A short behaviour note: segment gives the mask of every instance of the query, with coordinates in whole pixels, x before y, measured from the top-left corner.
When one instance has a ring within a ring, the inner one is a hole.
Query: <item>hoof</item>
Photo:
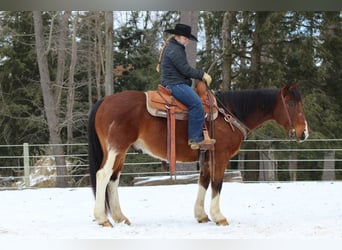
[[[118,218],[114,220],[116,224],[117,223],[122,223],[123,222],[127,225],[131,225],[131,222],[129,221],[130,220],[125,217],[121,217],[123,218]]]
[[[198,223],[207,223],[211,220],[207,217],[206,217],[202,219],[200,219],[199,218]]]
[[[131,225],[131,222],[127,219],[125,219],[124,222],[126,225]]]
[[[113,226],[108,220],[102,223],[100,223],[101,226],[106,227],[113,227]]]
[[[216,225],[221,226],[228,226],[229,224],[227,220],[226,219],[222,219],[224,220],[221,220],[217,222],[216,221]]]

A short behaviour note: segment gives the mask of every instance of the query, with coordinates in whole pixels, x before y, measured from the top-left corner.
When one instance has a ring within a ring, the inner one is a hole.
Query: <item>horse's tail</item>
[[[89,117],[88,126],[88,157],[89,165],[90,181],[95,197],[96,195],[96,174],[100,167],[103,158],[103,154],[100,142],[95,129],[95,119],[96,113],[99,107],[102,104],[103,100],[103,98],[95,103],[92,109]]]

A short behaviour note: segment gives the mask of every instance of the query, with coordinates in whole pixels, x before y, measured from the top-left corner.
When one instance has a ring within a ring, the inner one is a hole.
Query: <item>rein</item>
[[[244,138],[244,140],[246,140],[248,133],[252,131],[244,124],[240,121],[232,114],[228,110],[222,102],[217,98],[216,97],[217,102],[223,107],[221,108],[217,106],[216,105],[217,110],[224,116],[224,120],[229,124],[233,132],[234,130],[235,132],[234,126],[239,129],[242,134]]]

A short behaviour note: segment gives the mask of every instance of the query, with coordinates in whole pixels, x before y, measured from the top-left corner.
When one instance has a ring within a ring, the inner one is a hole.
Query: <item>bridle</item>
[[[293,125],[293,123],[289,113],[289,107],[286,102],[285,98],[283,94],[283,87],[280,92],[282,102],[287,118],[290,125],[289,136],[289,137],[293,139],[294,138],[296,137],[296,131]]]

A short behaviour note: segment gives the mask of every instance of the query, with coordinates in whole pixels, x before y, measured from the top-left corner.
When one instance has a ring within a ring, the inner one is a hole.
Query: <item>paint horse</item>
[[[130,147],[148,154],[163,161],[167,159],[167,123],[165,118],[152,116],[147,110],[146,105],[147,96],[145,92],[137,91],[124,91],[106,97],[94,104],[89,120],[88,132],[89,152],[90,178],[95,197],[94,217],[98,224],[105,226],[113,226],[106,214],[107,210],[115,223],[123,222],[130,225],[130,221],[123,213],[120,207],[118,188],[120,176],[123,169],[126,154]],[[198,184],[198,191],[194,209],[194,216],[198,222],[205,223],[211,220],[218,225],[229,225],[227,220],[220,210],[220,197],[224,174],[230,160],[233,156],[237,154],[243,141],[253,130],[270,120],[274,120],[288,132],[290,138],[300,142],[306,140],[309,134],[308,125],[304,113],[300,94],[296,85],[275,89],[265,89],[219,92],[215,94],[219,113],[213,124],[213,133],[216,140],[213,162],[214,166],[201,168]],[[199,152],[190,148],[187,142],[187,120],[176,120],[176,162],[193,162],[198,160]],[[205,196],[210,183],[211,186],[210,220],[204,208]]]

